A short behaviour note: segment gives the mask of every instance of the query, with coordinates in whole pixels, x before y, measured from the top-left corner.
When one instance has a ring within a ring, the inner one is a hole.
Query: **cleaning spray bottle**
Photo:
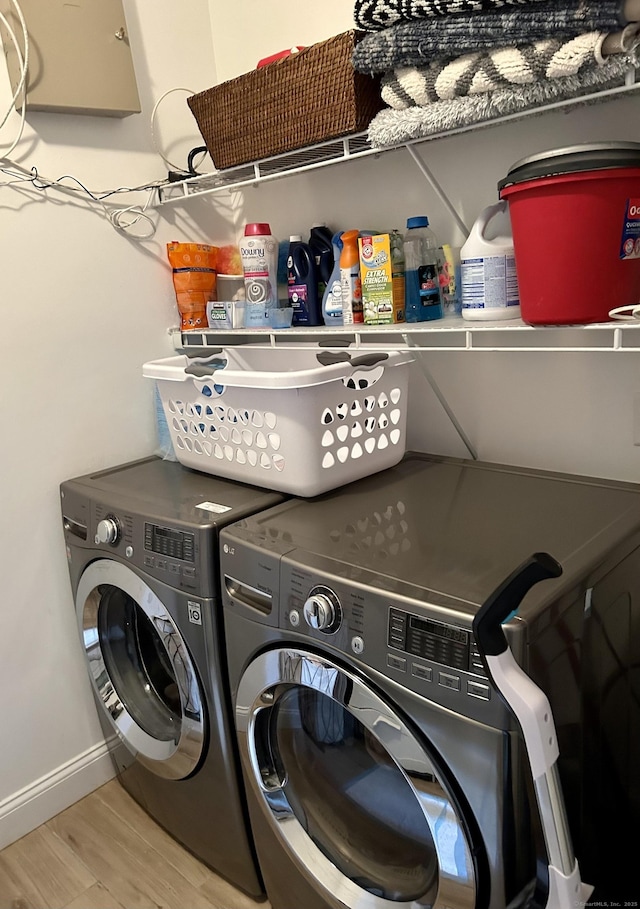
[[[349,230],[342,233],[341,239],[343,246],[340,256],[340,275],[342,295],[343,325],[348,325],[364,322],[359,258],[358,239],[360,234],[359,230]]]
[[[325,326],[343,326],[342,292],[340,266],[340,258],[343,246],[342,239],[342,232],[336,232],[332,238],[333,257],[334,261],[332,272],[326,286],[322,300],[322,313]]]

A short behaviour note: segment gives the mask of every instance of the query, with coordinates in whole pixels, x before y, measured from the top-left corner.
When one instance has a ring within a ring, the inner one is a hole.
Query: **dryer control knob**
[[[303,611],[306,622],[311,628],[322,631],[333,631],[340,622],[340,608],[336,598],[328,591],[313,589],[304,604]]]
[[[118,540],[119,534],[119,527],[117,522],[113,517],[108,517],[98,522],[95,539],[96,543],[108,543],[113,544]]]

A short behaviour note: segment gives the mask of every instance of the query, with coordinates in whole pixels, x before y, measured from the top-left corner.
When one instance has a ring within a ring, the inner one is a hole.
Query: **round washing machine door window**
[[[190,775],[199,763],[204,749],[205,725],[203,702],[195,669],[184,641],[169,612],[148,585],[128,567],[112,560],[100,559],[90,564],[81,577],[76,596],[76,612],[94,691],[114,729],[137,760],[160,777],[171,779],[182,779]]]
[[[252,662],[241,679],[236,702],[236,720],[243,759],[250,768],[254,788],[277,836],[283,839],[291,855],[328,895],[339,893],[341,904],[359,909],[475,908],[477,895],[475,866],[465,827],[422,742],[398,714],[361,679],[327,659],[303,650],[286,648],[262,653]]]

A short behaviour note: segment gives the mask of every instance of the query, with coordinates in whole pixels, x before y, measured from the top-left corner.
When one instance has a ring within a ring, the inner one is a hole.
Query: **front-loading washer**
[[[218,532],[227,523],[284,500],[282,495],[198,473],[172,461],[151,457],[62,482],[61,501],[66,550],[79,630],[98,710],[122,785],[164,829],[210,867],[256,899],[262,897],[264,890],[249,826],[230,708],[219,591]]]
[[[562,577],[536,585],[526,596],[517,617],[504,625],[513,653],[548,696],[554,712],[561,757],[559,766],[571,831],[584,880],[596,886],[594,899],[609,900],[635,892],[634,831],[638,826],[638,737],[640,710],[632,683],[640,651],[640,538],[640,486],[455,459],[410,455],[398,466],[310,501],[289,501],[223,529],[219,539],[229,671],[237,732],[256,845],[272,909],[483,909],[546,905],[544,870],[547,864],[527,756],[517,724],[485,673],[472,633],[473,616],[491,594],[532,552],[548,551],[563,565]]]

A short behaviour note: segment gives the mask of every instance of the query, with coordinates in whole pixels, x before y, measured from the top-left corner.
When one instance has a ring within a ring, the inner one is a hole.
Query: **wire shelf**
[[[636,82],[636,70],[630,66],[623,85],[602,91],[532,108],[502,117],[480,122],[397,145],[380,148],[372,147],[365,132],[336,139],[252,163],[159,185],[155,190],[154,207],[179,203],[194,197],[223,192],[231,192],[265,182],[372,155],[378,156],[391,151],[447,137],[498,125],[555,110],[611,100],[637,92],[640,88],[640,83]]]
[[[616,321],[586,325],[530,326],[520,320],[474,323],[457,316],[448,317],[431,323],[409,323],[381,326],[350,326],[346,328],[312,327],[294,327],[282,330],[260,329],[182,331],[170,329],[175,349],[192,356],[212,355],[217,347],[248,344],[275,347],[285,345],[295,349],[312,345],[333,348],[349,347],[366,350],[397,349],[407,346],[417,350],[432,351],[605,352],[619,353],[640,351],[640,322],[624,322]]]

